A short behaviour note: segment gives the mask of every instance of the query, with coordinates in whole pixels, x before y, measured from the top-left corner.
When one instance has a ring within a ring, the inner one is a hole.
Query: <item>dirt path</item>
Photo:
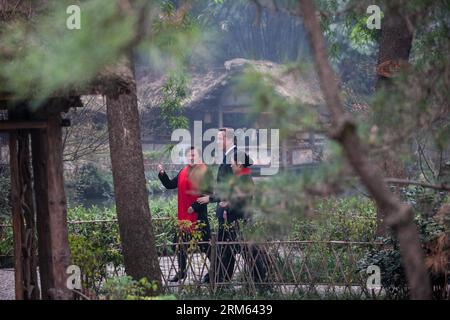
[[[0,269],[0,300],[14,300],[15,298],[14,285],[14,269]]]

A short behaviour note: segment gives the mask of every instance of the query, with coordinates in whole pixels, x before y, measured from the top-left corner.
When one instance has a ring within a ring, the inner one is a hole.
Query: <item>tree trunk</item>
[[[347,118],[339,96],[339,91],[337,81],[328,59],[325,41],[316,13],[313,1],[309,0],[299,0],[305,26],[308,33],[321,87],[332,121],[330,136],[341,145],[348,160],[375,201],[378,208],[386,214],[386,221],[392,228],[399,242],[402,262],[407,277],[410,293],[412,299],[431,299],[431,289],[430,280],[424,262],[424,256],[416,227],[413,221],[413,215],[411,207],[403,203],[393,194],[388,189],[378,168],[372,165],[368,159],[366,149],[361,143],[356,131],[356,126]]]
[[[22,300],[39,299],[40,295],[37,276],[36,237],[35,214],[35,208],[33,200],[29,135],[28,132],[20,130],[10,134],[11,142],[10,152],[11,156],[11,175],[12,181],[11,188],[13,220],[15,247],[14,252],[15,260],[16,300]]]
[[[109,131],[109,139],[116,205],[126,273],[137,280],[144,277],[148,280],[157,282],[159,291],[161,282],[160,271],[153,230],[145,178],[139,122],[139,117],[136,92],[136,85],[134,81],[132,70],[128,61],[127,68],[122,68],[120,72],[127,72],[124,78],[128,79],[125,87],[116,87],[116,92],[108,92],[107,97],[107,115]]]
[[[32,134],[33,168],[36,203],[39,258],[39,270],[41,285],[42,299],[61,300],[67,300],[75,298],[67,286],[67,269],[71,261],[71,257],[68,239],[67,216],[67,202],[64,187],[62,147],[61,114],[57,113],[47,115],[47,130],[34,130]]]
[[[383,90],[387,95],[396,90],[390,78],[396,72],[390,69],[400,65],[408,61],[412,44],[413,35],[409,29],[405,18],[401,15],[397,6],[391,6],[386,9],[382,25],[381,34],[379,41],[378,66],[376,89]],[[386,152],[380,160],[382,169],[387,177],[398,178],[406,178],[404,165],[397,153]],[[378,127],[382,128],[386,135],[388,141],[392,141],[391,137],[395,137],[395,132],[391,132],[392,128],[386,128],[383,124],[385,117],[390,115],[384,112],[375,116]],[[379,210],[377,212],[377,235],[381,236],[386,234],[385,213]]]
[[[408,27],[406,19],[399,12],[399,8],[395,6],[396,7],[389,7],[386,11],[382,22],[381,35],[379,41],[378,64],[379,67],[390,62],[395,63],[401,61],[408,61],[412,45],[413,35],[411,31]],[[380,68],[378,74],[376,88],[382,88],[386,81],[389,87],[390,82],[389,78],[380,74]]]

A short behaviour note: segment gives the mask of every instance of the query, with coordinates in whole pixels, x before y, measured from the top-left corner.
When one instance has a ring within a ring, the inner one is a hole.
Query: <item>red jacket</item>
[[[196,212],[189,214],[188,209],[197,199],[200,195],[198,190],[194,187],[192,183],[189,179],[189,171],[192,166],[187,166],[181,170],[178,176],[178,220],[188,220],[194,223],[196,222],[198,217]]]
[[[195,165],[189,165],[182,169],[174,179],[170,179],[165,172],[158,175],[159,178],[163,184],[167,189],[178,189],[178,212],[177,217],[180,224],[181,225],[187,222],[189,226],[189,221],[194,225],[198,219],[198,212],[188,213],[188,208],[197,200],[200,195],[198,188],[193,182],[193,170],[198,170],[200,173],[206,169],[206,164],[197,164]]]

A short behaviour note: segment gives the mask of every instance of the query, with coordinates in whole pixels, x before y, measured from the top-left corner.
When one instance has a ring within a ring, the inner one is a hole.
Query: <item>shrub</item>
[[[150,194],[152,195],[156,194],[163,193],[167,192],[167,188],[166,190],[159,180],[147,180],[147,189],[148,189]]]
[[[381,275],[381,284],[386,290],[387,297],[399,299],[407,298],[408,294],[407,283],[406,276],[401,261],[401,257],[397,240],[392,237],[386,237],[383,241],[386,246],[381,250],[377,249],[369,250],[363,258],[358,263],[358,272],[365,272],[370,265],[375,265],[380,267]],[[429,243],[439,237],[445,236],[448,231],[444,225],[438,223],[432,218],[417,215],[415,221],[418,228],[424,254],[429,257],[431,253],[429,249]],[[430,273],[432,281],[442,279],[436,279],[433,274],[431,269]],[[434,286],[439,283],[433,283]]]
[[[0,268],[9,267],[13,267],[14,264],[12,256],[13,254],[13,232],[11,227],[0,227]],[[0,219],[0,224],[9,224],[11,220],[4,220]]]
[[[321,200],[316,203],[313,217],[294,216],[290,222],[290,228],[287,232],[289,239],[294,240],[314,240],[327,241],[334,240],[371,242],[375,239],[376,223],[376,208],[373,202],[367,198],[355,197],[346,197],[344,198],[334,198]]]
[[[123,264],[123,259],[121,249],[118,223],[112,220],[117,218],[115,208],[100,208],[95,206],[88,208],[81,206],[68,209],[68,220],[75,222],[69,224],[69,243],[72,255],[72,262],[80,267],[82,271],[84,287],[93,288],[97,293],[103,281],[113,275],[118,276],[122,270]],[[164,244],[172,243],[176,228],[176,223],[177,207],[176,198],[154,200],[150,203],[157,246]],[[158,220],[158,218],[170,218],[167,220]],[[159,252],[159,254],[167,254],[167,252]],[[84,223],[76,223],[81,220]]]
[[[0,225],[9,225],[10,223],[11,212],[10,203],[10,183],[9,166],[0,163]],[[10,257],[13,253],[13,241],[12,228],[6,227],[0,227],[0,267],[11,267],[13,264],[13,259]]]
[[[391,238],[387,238],[382,241],[387,247],[381,249],[371,249],[366,254],[358,263],[357,271],[365,275],[367,268],[371,265],[375,265],[379,267],[381,272],[381,285],[386,290],[386,294],[388,298],[404,299],[407,298],[407,284],[404,270],[401,264],[400,252],[397,243]]]
[[[129,276],[122,276],[120,277],[115,277],[107,280],[103,286],[101,292],[102,298],[110,300],[171,300],[176,298],[173,296],[149,296],[158,289],[156,283],[150,282],[145,278],[143,278],[138,281],[135,280]]]
[[[9,217],[11,212],[10,207],[10,200],[9,202],[10,194],[10,181],[9,167],[5,165],[0,164],[0,220]]]
[[[106,222],[97,223],[77,223],[69,224],[69,244],[72,255],[72,262],[80,267],[83,277],[83,283],[85,287],[92,288],[97,292],[102,282],[109,276],[113,274],[117,275],[123,263],[123,259],[120,246],[120,241],[118,227],[118,223]],[[87,209],[83,207],[76,207],[68,211],[69,220],[75,221],[86,220],[106,220],[115,219],[115,210],[111,209],[101,209],[94,207]]]
[[[76,195],[78,199],[107,199],[113,196],[112,180],[111,175],[104,172],[94,165],[92,164],[87,164],[82,167],[78,173],[75,183]]]
[[[376,220],[376,207],[373,201],[366,198],[354,196],[342,198],[328,199],[321,201],[317,204],[316,210],[316,214],[318,218],[318,223],[323,229],[323,236],[329,240],[365,241],[369,242],[375,240]]]

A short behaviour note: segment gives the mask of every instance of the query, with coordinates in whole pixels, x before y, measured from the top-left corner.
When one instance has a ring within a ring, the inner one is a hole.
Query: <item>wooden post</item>
[[[40,296],[37,277],[36,237],[35,218],[35,206],[33,196],[33,187],[31,171],[30,138],[29,131],[19,130],[17,135],[18,151],[18,162],[19,168],[20,198],[21,214],[23,231],[22,236],[22,255],[24,295],[24,299],[39,299]]]
[[[14,240],[15,274],[16,300],[20,300],[39,299],[40,295],[37,280],[36,246],[35,243],[35,215],[32,186],[32,179],[30,169],[30,158],[29,135],[27,131],[14,131],[10,136],[11,190],[11,196]]]
[[[21,212],[20,195],[20,179],[19,174],[18,153],[17,132],[12,132],[10,135],[10,141],[9,145],[10,151],[10,161],[11,183],[11,199],[12,219],[14,242],[14,254],[15,276],[15,296],[16,300],[23,300],[24,298],[23,274],[22,255],[22,245],[23,224]]]
[[[66,270],[70,263],[70,253],[68,241],[66,198],[64,188],[63,170],[61,120],[60,113],[48,115],[47,130],[35,130],[32,135],[33,164],[35,183],[39,256],[39,262],[41,281],[42,299],[72,299],[73,295],[66,285],[67,277]]]
[[[215,293],[216,289],[216,269],[217,249],[217,244],[216,246],[217,237],[216,233],[212,233],[211,235],[211,239],[210,244],[211,242],[210,251],[211,249],[210,260],[209,277],[210,291],[211,295]]]

